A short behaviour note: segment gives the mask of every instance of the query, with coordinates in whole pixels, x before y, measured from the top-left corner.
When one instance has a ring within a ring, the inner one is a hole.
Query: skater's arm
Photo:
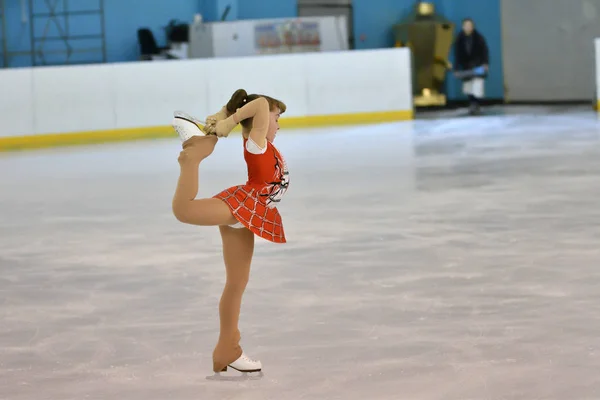
[[[252,117],[252,127],[249,133],[249,138],[257,145],[261,148],[266,147],[266,137],[269,125],[269,103],[264,97],[260,97],[250,102],[236,112],[235,117],[238,122]]]
[[[259,97],[240,108],[232,115],[225,120],[217,122],[216,127],[216,133],[219,137],[228,135],[238,123],[247,119],[252,118],[252,125],[249,136],[256,144],[262,148],[266,147],[266,139],[269,123],[269,115],[270,113],[268,100],[263,97]]]

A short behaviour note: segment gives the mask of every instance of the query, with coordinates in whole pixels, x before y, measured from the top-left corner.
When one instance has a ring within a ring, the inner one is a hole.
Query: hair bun
[[[226,108],[229,114],[233,114],[234,113],[245,104],[247,103],[248,99],[248,93],[243,89],[237,89],[232,95],[229,101],[226,106]]]

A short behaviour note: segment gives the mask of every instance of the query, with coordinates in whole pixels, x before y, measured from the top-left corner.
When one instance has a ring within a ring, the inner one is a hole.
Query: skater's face
[[[467,20],[463,22],[463,30],[466,35],[471,35],[474,29],[473,21]]]
[[[279,108],[275,107],[275,109],[270,112],[270,117],[269,126],[266,138],[268,141],[272,143],[275,139],[277,132],[279,129],[279,125],[278,121],[281,114],[281,110]]]

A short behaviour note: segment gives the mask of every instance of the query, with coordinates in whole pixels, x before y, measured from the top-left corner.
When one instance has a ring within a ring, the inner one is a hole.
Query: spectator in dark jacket
[[[489,68],[489,53],[487,44],[485,38],[475,29],[475,25],[472,19],[468,18],[462,22],[462,30],[457,37],[455,45],[455,60],[456,70],[460,72],[456,75],[463,77],[463,92],[469,96],[470,104],[470,111],[472,114],[479,113],[481,100],[484,96],[484,86]]]

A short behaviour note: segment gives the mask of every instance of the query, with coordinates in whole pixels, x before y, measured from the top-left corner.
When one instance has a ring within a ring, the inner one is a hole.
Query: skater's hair
[[[462,20],[462,24],[463,26],[466,22],[470,22],[473,26],[474,27],[475,27],[475,23],[472,18],[468,17]]]
[[[285,113],[287,106],[281,101],[265,95],[257,94],[249,94],[243,89],[237,89],[233,94],[227,104],[226,107],[228,114],[230,115],[234,113],[240,108],[246,104],[261,97],[265,98],[268,102],[270,111],[274,111],[279,108],[280,113]],[[248,119],[241,121],[242,126],[246,128],[251,128],[252,119]]]

